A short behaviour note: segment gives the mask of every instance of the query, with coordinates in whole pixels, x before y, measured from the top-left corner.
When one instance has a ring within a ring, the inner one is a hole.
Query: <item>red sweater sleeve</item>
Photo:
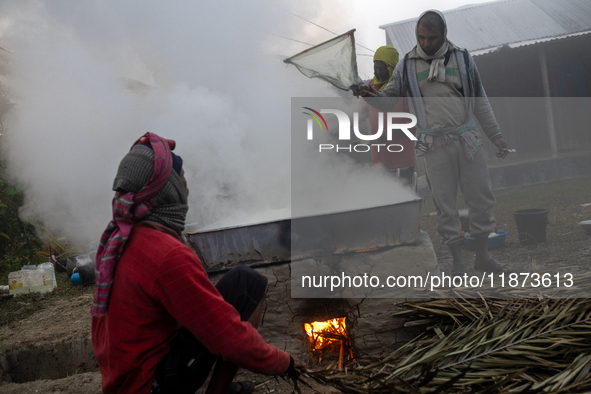
[[[290,355],[265,342],[258,332],[250,323],[241,321],[240,316],[236,309],[225,301],[210,281],[198,258],[192,250],[179,243],[179,247],[171,250],[161,262],[160,269],[151,290],[154,298],[161,300],[163,305],[173,318],[190,331],[213,354],[251,371],[268,375],[275,375],[285,373],[289,367]]]

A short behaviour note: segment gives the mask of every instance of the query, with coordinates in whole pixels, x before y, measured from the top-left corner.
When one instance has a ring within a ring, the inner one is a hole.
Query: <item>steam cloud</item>
[[[318,80],[309,80],[280,60],[302,50],[301,45],[277,39],[268,32],[320,43],[300,21],[285,11],[290,5],[271,1],[184,2],[132,1],[70,1],[13,0],[0,3],[0,45],[15,54],[8,56],[8,73],[0,80],[15,104],[4,116],[3,155],[8,161],[10,171],[25,188],[27,200],[21,214],[24,218],[39,217],[53,230],[81,247],[97,240],[111,218],[112,182],[120,160],[139,136],[148,130],[177,141],[176,153],[182,156],[190,190],[188,223],[194,222],[198,228],[235,215],[276,210],[290,206],[290,97],[335,97],[334,91]],[[373,174],[374,185],[369,185],[366,170],[338,170],[343,176],[364,178],[364,188],[376,187],[370,193],[380,195],[380,176]],[[299,13],[313,20],[313,8],[299,5]]]

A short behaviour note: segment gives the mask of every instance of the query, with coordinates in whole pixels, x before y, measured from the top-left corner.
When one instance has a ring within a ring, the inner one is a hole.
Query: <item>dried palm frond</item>
[[[415,319],[408,325],[426,324],[428,329],[424,335],[404,345],[378,362],[364,363],[360,360],[347,366],[347,373],[335,369],[307,373],[309,377],[323,384],[329,384],[344,392],[357,393],[458,393],[462,392],[489,393],[497,392],[516,393],[558,392],[562,393],[591,392],[591,300],[570,298],[512,299],[489,299],[483,298],[463,298],[428,299],[398,304],[405,309],[395,315]]]
[[[46,261],[50,261],[52,255],[58,258],[63,257],[71,256],[75,254],[75,252],[71,246],[64,237],[55,237],[49,228],[41,225],[37,225],[37,233],[42,243],[43,249],[37,252],[39,256],[43,257]]]

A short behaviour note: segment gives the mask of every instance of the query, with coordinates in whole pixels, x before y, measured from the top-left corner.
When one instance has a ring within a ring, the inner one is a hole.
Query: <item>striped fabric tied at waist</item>
[[[437,146],[442,146],[448,144],[452,141],[454,136],[459,136],[459,140],[460,140],[467,158],[471,160],[478,149],[478,147],[482,145],[482,141],[478,136],[478,128],[475,119],[471,116],[467,122],[457,127],[446,127],[442,125],[438,125],[432,128],[418,128],[416,132],[420,135],[430,135],[435,137],[439,137],[442,139]]]

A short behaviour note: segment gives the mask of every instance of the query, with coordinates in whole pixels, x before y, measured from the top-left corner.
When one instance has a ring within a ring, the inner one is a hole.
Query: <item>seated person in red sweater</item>
[[[238,367],[268,375],[282,374],[304,365],[300,360],[266,343],[257,331],[268,279],[246,266],[237,267],[226,274],[214,288],[196,254],[183,241],[181,237],[188,208],[187,201],[188,190],[180,157],[171,152],[169,141],[150,132],[135,143],[120,164],[114,183],[113,218],[102,236],[96,259],[96,287],[92,313],[92,338],[95,355],[101,369],[103,393],[194,393],[206,380],[215,362],[215,367],[206,393],[247,393],[253,390],[251,382],[231,383]]]

